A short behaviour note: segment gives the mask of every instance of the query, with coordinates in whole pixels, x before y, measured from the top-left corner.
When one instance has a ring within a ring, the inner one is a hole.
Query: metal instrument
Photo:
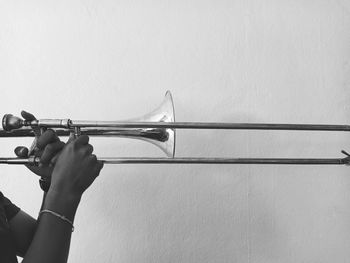
[[[344,151],[341,152],[347,157],[339,158],[227,158],[195,158],[191,157],[183,158],[175,158],[175,129],[220,129],[235,130],[239,129],[250,130],[284,130],[307,131],[350,131],[350,125],[299,124],[276,124],[254,123],[234,123],[200,122],[175,122],[174,106],[171,94],[167,91],[164,100],[159,107],[150,113],[138,118],[132,119],[125,121],[87,121],[64,119],[42,119],[30,121],[24,120],[11,114],[4,115],[2,122],[3,130],[0,130],[0,137],[16,137],[37,136],[34,130],[50,128],[54,129],[59,136],[68,136],[71,134],[79,135],[84,134],[91,136],[114,136],[138,139],[147,141],[159,147],[167,156],[167,158],[100,158],[104,163],[113,164],[225,164],[289,164],[293,165],[297,164],[308,165],[350,165],[350,155]],[[28,158],[0,158],[0,163],[13,164],[37,164],[41,160],[37,157],[29,156]]]

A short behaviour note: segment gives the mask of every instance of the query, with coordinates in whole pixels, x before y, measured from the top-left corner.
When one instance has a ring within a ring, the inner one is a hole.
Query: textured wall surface
[[[148,112],[159,104],[166,90],[171,90],[174,97],[177,121],[271,122],[348,124],[350,113],[350,1],[225,0],[135,1],[0,1],[0,113],[18,114],[22,108],[32,112],[39,118],[59,118],[113,120],[135,117]],[[270,262],[347,262],[350,256],[350,171],[348,167],[209,165],[106,165],[100,177],[84,196],[76,218],[69,262]],[[177,156],[290,157],[341,157],[340,149],[350,150],[349,135],[345,133],[308,132],[224,131],[177,131]],[[41,196],[36,177],[21,166],[0,166],[0,189],[26,212],[36,216],[40,206]],[[134,140],[91,138],[98,156],[163,156],[161,151],[152,145]],[[30,145],[31,139],[0,139],[0,156],[12,156],[15,145]]]

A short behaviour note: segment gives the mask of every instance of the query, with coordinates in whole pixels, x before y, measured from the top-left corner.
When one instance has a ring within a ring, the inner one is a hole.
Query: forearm
[[[45,201],[47,193],[48,192],[43,192],[43,198],[42,203],[40,209],[40,211],[44,209]]]
[[[12,220],[10,222],[11,229],[16,245],[17,251],[17,255],[23,258],[32,242],[34,235],[36,231],[39,218],[35,219],[30,216],[23,211],[20,211],[21,215],[17,218],[16,217]],[[45,204],[46,192],[44,192],[43,195],[40,211],[43,210],[44,204]]]
[[[17,256],[24,257],[29,247],[32,242],[35,232],[36,232],[38,220],[29,215],[21,209],[9,222],[10,227],[12,236],[16,246],[16,250]],[[44,205],[46,193],[44,193],[41,206],[40,211],[42,210]]]
[[[58,217],[48,213],[42,213],[38,221],[36,231],[22,263],[42,263],[46,262],[55,263],[63,263],[67,262],[72,230],[72,226],[67,222]],[[49,191],[45,198],[42,208],[53,211],[66,217],[73,222],[74,220],[75,214],[80,201],[80,197],[66,196]]]

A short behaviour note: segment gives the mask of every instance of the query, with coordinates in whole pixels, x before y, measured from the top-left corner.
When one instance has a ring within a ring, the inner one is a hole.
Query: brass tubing
[[[238,123],[204,122],[163,122],[139,121],[135,122],[127,121],[78,121],[69,120],[68,127],[62,127],[56,123],[64,122],[64,119],[60,120],[56,120],[53,122],[50,120],[41,120],[29,122],[25,122],[21,128],[13,128],[9,127],[1,131],[0,137],[14,137],[14,135],[10,135],[6,130],[11,129],[11,133],[16,132],[20,137],[22,133],[30,132],[31,129],[27,126],[52,128],[56,130],[69,130],[78,127],[82,129],[93,130],[105,129],[110,131],[113,130],[121,132],[126,132],[131,129],[149,129],[153,128],[164,129],[166,128],[171,129],[217,129],[240,130],[289,130],[312,131],[350,131],[350,125],[313,124],[294,124],[272,123]]]
[[[149,135],[161,133],[155,129],[149,129],[146,135],[144,129],[129,129],[105,127],[97,128],[91,128],[85,127],[87,128],[81,128],[81,134],[92,136],[101,136],[108,137],[112,136],[125,137],[146,137]],[[33,129],[24,127],[19,129],[13,130],[9,132],[2,129],[0,129],[0,138],[3,137],[35,137]],[[59,129],[53,129],[58,136],[70,136],[71,131],[67,129],[57,128]]]
[[[272,124],[264,123],[229,123],[207,122],[127,122],[99,121],[71,121],[71,127],[103,127],[126,128],[160,128],[183,129],[230,129],[263,130],[289,130],[332,131],[350,131],[350,125],[340,125],[318,124],[280,124],[270,123]]]
[[[337,158],[331,159],[309,159],[277,158],[192,158],[194,157],[186,158],[149,158],[102,158],[101,161],[108,164],[286,164],[313,165],[342,165],[347,164],[347,158],[341,159]]]
[[[275,158],[191,158],[150,158],[146,157],[140,158],[135,157],[133,158],[123,157],[119,158],[109,157],[104,158],[97,158],[101,161],[107,164],[269,164],[292,165],[349,165],[350,161],[350,157],[344,158]],[[31,158],[0,158],[0,164],[37,164],[41,161],[37,156],[35,159]]]

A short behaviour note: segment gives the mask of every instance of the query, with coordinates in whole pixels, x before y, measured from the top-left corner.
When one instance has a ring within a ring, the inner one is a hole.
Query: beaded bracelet
[[[73,222],[63,215],[57,213],[53,211],[46,209],[41,211],[40,210],[39,216],[44,213],[48,213],[57,217],[66,222],[70,224],[72,228],[72,232],[74,231],[74,227]]]

